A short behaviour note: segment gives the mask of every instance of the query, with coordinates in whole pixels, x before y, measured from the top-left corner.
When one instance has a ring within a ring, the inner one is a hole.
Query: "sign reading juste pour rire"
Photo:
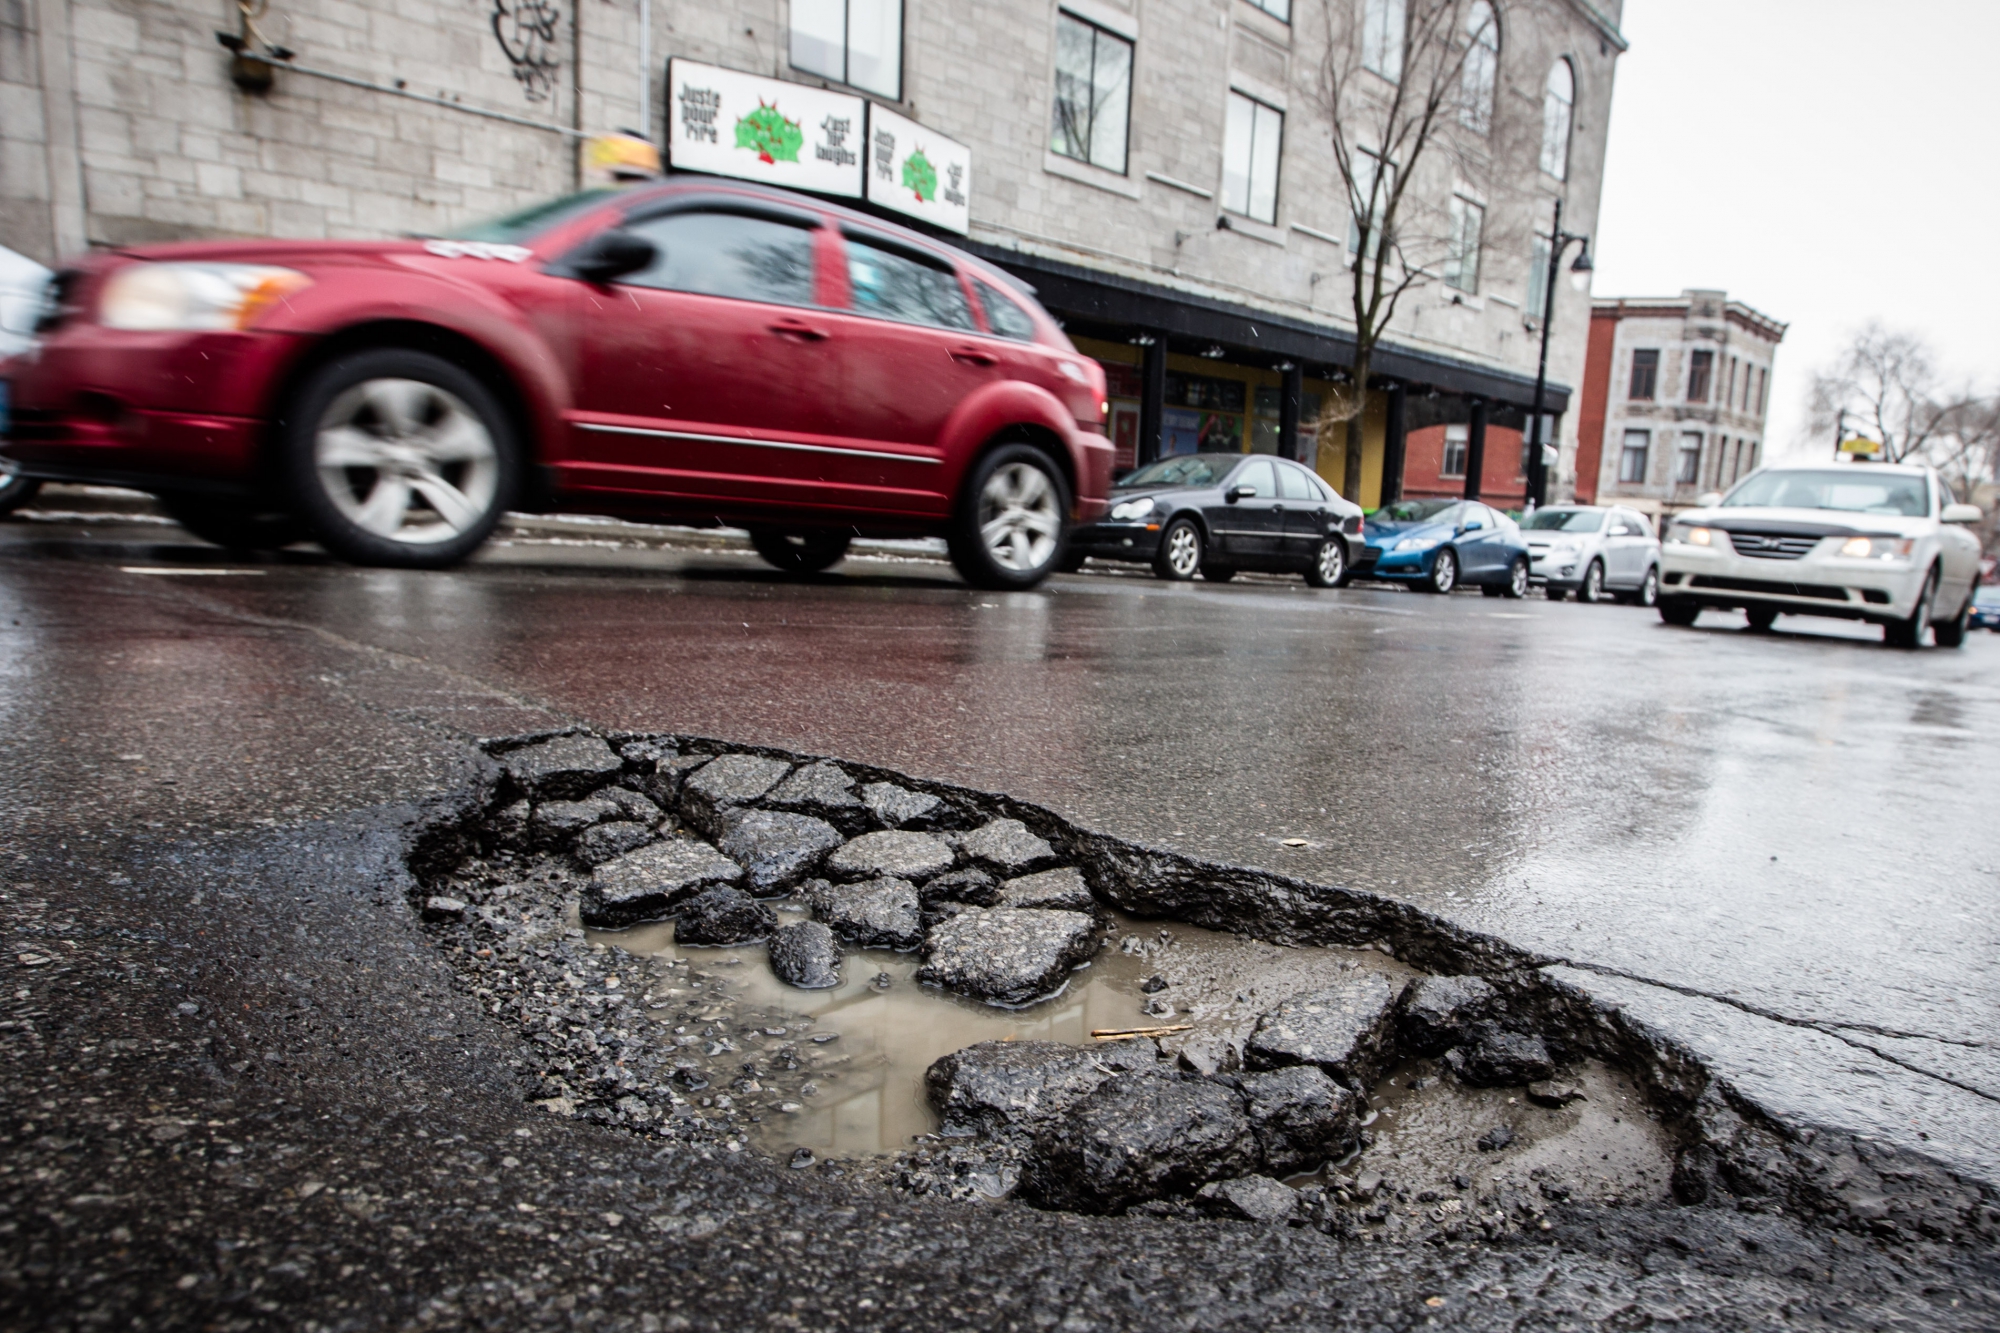
[[[673,167],[757,181],[821,194],[858,198],[964,234],[969,228],[971,150],[893,111],[852,96],[675,58],[668,63],[668,160]]]

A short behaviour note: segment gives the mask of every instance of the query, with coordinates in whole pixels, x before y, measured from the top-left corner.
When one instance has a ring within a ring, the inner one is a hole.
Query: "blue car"
[[[1474,500],[1421,499],[1400,501],[1377,510],[1365,519],[1365,546],[1355,568],[1355,577],[1410,583],[1426,591],[1449,594],[1462,584],[1479,586],[1486,596],[1524,597],[1530,586],[1530,555],[1516,523],[1506,515]]]
[[[1973,597],[1968,622],[1968,628],[1983,628],[2000,633],[2000,584],[1976,587]]]

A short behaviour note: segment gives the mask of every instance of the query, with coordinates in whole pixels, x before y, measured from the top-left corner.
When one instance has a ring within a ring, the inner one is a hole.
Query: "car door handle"
[[[967,364],[979,366],[991,366],[997,363],[998,358],[993,354],[975,346],[961,345],[952,348],[949,353],[953,359]]]
[[[809,324],[802,320],[784,319],[775,322],[768,326],[770,331],[780,336],[796,338],[802,341],[813,342],[826,340],[830,335],[827,329]]]

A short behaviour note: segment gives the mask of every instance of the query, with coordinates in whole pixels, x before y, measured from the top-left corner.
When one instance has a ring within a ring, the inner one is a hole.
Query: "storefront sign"
[[[852,197],[863,196],[864,102],[859,98],[674,58],[668,63],[669,161],[674,168],[707,172],[825,194]]]
[[[869,108],[869,164],[865,196],[872,203],[962,234],[969,231],[970,149],[873,102]]]

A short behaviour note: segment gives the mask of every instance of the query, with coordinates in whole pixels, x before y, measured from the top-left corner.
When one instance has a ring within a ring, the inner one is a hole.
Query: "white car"
[[[1636,511],[1616,506],[1558,505],[1542,508],[1522,518],[1519,525],[1530,552],[1532,582],[1545,588],[1548,599],[1556,602],[1573,593],[1580,602],[1596,603],[1609,594],[1649,607],[1655,605],[1658,591],[1660,546],[1647,519]]]
[[[1866,620],[1883,626],[1885,643],[1918,647],[1933,633],[1940,647],[1962,645],[1979,573],[1980,545],[1971,529],[1982,517],[1978,507],[1956,502],[1929,467],[1858,463],[1843,465],[1777,466],[1755,471],[1723,496],[1705,496],[1702,507],[1675,515],[1663,545],[1659,614],[1669,625],[1690,626],[1703,608],[1742,608],[1754,630],[1768,629],[1780,613]]]

